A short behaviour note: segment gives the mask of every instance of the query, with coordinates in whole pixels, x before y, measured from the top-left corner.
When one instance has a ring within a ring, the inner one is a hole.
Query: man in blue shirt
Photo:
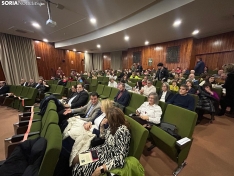
[[[188,90],[188,86],[184,84],[180,86],[180,89],[178,94],[176,94],[166,103],[171,104],[172,104],[189,110],[194,111],[195,105],[195,101],[193,97],[187,94]]]
[[[195,71],[195,75],[199,76],[201,73],[204,73],[205,64],[202,60],[202,58],[199,58],[196,65],[194,69]]]

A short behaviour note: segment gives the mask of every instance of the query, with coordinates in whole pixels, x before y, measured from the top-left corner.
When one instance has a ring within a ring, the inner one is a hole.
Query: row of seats
[[[26,87],[23,86],[9,85],[9,92],[14,94],[16,97],[6,97],[6,101],[12,102],[9,105],[9,106],[19,110],[22,111],[23,111],[25,106],[32,106],[35,102],[36,97],[38,93],[38,90],[34,88]],[[22,99],[16,98],[18,97],[19,97]],[[23,104],[22,102],[23,100]]]
[[[45,96],[47,96],[53,94],[56,98],[61,99],[64,93],[65,87],[60,85],[54,84],[50,84],[50,87],[49,92],[45,92]]]

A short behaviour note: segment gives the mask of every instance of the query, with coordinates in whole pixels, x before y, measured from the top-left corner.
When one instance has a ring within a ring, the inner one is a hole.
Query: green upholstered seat
[[[108,85],[109,79],[109,77],[103,77],[103,81],[102,79],[101,84],[106,85]]]
[[[135,113],[137,108],[138,108],[146,101],[147,97],[144,96],[139,94],[133,93],[132,93],[130,101],[128,106],[126,107],[125,108],[125,114],[128,115],[132,113]]]
[[[31,106],[35,103],[36,97],[38,93],[38,90],[33,88],[29,88],[28,94],[27,94],[25,98],[23,98],[24,103],[23,104],[21,99],[19,106],[19,110],[22,112],[24,111],[24,107],[27,106]]]
[[[101,95],[102,94],[104,89],[104,85],[100,84],[98,84],[97,86],[96,93],[97,91],[98,95]]]
[[[165,153],[174,161],[178,164],[179,167],[183,165],[184,162],[188,155],[192,142],[192,137],[195,125],[196,125],[197,118],[197,114],[196,113],[186,109],[176,106],[169,104],[166,109],[163,119],[163,123],[164,122],[176,125],[177,129],[178,129],[178,133],[182,138],[186,137],[191,139],[191,142],[190,142],[183,148],[179,150],[176,144],[176,138],[175,138],[169,134],[158,127],[157,126],[153,126],[150,131],[151,136],[156,146]]]
[[[112,86],[111,92],[109,98],[110,100],[114,100],[114,98],[117,94],[119,90],[117,88],[113,88]]]
[[[165,111],[167,107],[167,103],[161,101],[160,100],[158,105],[161,107],[162,111],[161,121],[162,121]]]
[[[92,79],[91,83],[89,87],[90,91],[92,92],[96,91],[98,83],[98,80],[96,79]]]
[[[109,97],[111,92],[111,90],[112,88],[108,86],[105,86],[103,92],[100,96],[100,98],[105,99]]]

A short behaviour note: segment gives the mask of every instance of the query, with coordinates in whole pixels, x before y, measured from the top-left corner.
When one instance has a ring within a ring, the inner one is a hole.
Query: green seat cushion
[[[136,109],[128,106],[128,107],[125,108],[125,114],[128,115],[132,113],[136,113]]]
[[[108,98],[108,97],[104,95],[102,95],[98,96],[102,99],[104,99]]]
[[[31,126],[30,132],[34,132],[41,131],[42,123],[41,121],[36,121],[38,122],[33,122]]]
[[[130,157],[125,158],[125,164],[123,168],[122,169],[120,168],[112,169],[110,172],[120,176],[143,176],[145,175],[143,166],[140,163],[135,157],[130,156]]]

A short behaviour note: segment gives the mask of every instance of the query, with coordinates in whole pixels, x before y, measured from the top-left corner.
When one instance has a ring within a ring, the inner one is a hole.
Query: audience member
[[[57,77],[60,77],[60,75],[64,75],[64,73],[61,68],[62,67],[58,67],[58,70],[56,72]]]
[[[159,99],[157,93],[150,93],[148,97],[148,101],[143,103],[136,111],[136,116],[131,117],[142,125],[146,127],[147,126],[149,122],[155,124],[159,124],[160,122],[161,117],[162,113],[161,107],[158,105],[159,101]]]
[[[58,81],[58,85],[66,86],[67,85],[67,81],[66,77],[62,77],[64,78]]]
[[[26,82],[26,80],[22,78],[21,81],[20,85],[23,86],[28,86],[28,82]]]
[[[132,88],[125,80],[121,80],[117,87],[118,89],[118,86],[122,83],[126,84],[125,85],[125,89],[128,90],[132,90]]]
[[[216,83],[220,85],[225,83],[225,81],[227,77],[226,73],[222,73],[220,78],[216,78],[215,81]]]
[[[178,92],[179,91],[179,87],[177,85],[177,81],[176,80],[172,80],[172,85],[170,85],[170,89],[171,91],[175,91]]]
[[[112,76],[111,78],[110,76],[108,86],[111,87],[117,88],[117,83]]]
[[[170,77],[174,78],[175,74],[175,69],[172,69],[170,73],[169,71],[169,77]]]
[[[119,90],[117,94],[114,98],[114,101],[119,104],[123,106],[124,107],[119,107],[122,109],[128,105],[130,99],[130,95],[128,91],[125,89],[125,85],[124,83],[120,83],[120,85],[118,87]]]
[[[136,74],[135,72],[132,72],[132,76],[131,74],[130,79],[140,79]]]
[[[74,158],[73,163],[73,165],[75,165],[73,169],[73,176],[77,176],[82,175],[85,173],[85,175],[92,175],[94,176],[102,174],[115,168],[120,168],[124,167],[125,159],[128,155],[131,135],[130,136],[129,126],[126,120],[125,119],[123,112],[122,113],[120,109],[113,107],[115,108],[109,109],[107,110],[106,115],[107,121],[109,125],[109,128],[105,131],[105,139],[106,139],[104,144],[90,149],[91,150],[96,150],[99,157],[99,159],[98,160],[82,166],[78,164],[79,160],[78,156]]]
[[[205,83],[209,83],[213,85],[212,86],[216,84],[215,79],[215,77],[213,76],[209,76],[208,78],[200,83],[199,86],[203,86]]]
[[[168,102],[173,96],[173,94],[170,90],[170,88],[168,83],[164,82],[162,85],[162,91],[160,91],[159,96],[159,100],[163,102]]]
[[[148,78],[149,77],[145,76],[144,77],[142,80],[142,84],[143,86],[147,85],[147,82]]]
[[[188,87],[188,93],[191,94],[196,94],[196,90],[197,89],[193,88],[193,84],[192,81],[187,81],[186,84]]]
[[[5,94],[9,92],[9,86],[5,84],[7,83],[4,81],[0,81],[0,95]]]
[[[141,65],[139,64],[141,63],[137,63],[137,67],[136,71],[139,73],[141,73],[143,69]]]
[[[222,70],[218,70],[218,73],[213,76],[216,78],[221,78],[221,74],[222,75],[224,71]]]
[[[195,105],[195,103],[194,98],[187,94],[188,92],[188,86],[183,84],[183,85],[180,86],[180,88],[179,93],[174,95],[167,103],[170,104],[172,104],[189,110],[194,111]]]
[[[202,60],[202,58],[198,58],[197,61],[196,65],[194,69],[195,70],[195,74],[198,76],[202,73],[204,72],[205,64]]]
[[[156,88],[154,85],[153,87],[152,80],[147,80],[147,85],[144,86],[140,91],[140,93],[144,95],[144,96],[148,96],[149,94],[154,92],[155,94],[156,92]]]
[[[167,68],[163,67],[163,63],[158,63],[157,68],[158,66],[158,69],[156,73],[156,75],[154,79],[158,81],[161,81],[166,82],[169,76],[169,74]]]
[[[182,71],[180,67],[177,67],[175,71],[177,74],[180,74]]]
[[[190,74],[187,80],[185,81],[192,81],[194,85],[198,85],[198,80],[195,79],[195,75],[194,74]]]
[[[38,88],[39,94],[45,94],[43,93],[48,92],[50,87],[45,80],[41,83],[43,84],[39,87],[41,88]]]
[[[41,79],[39,79],[39,80],[35,87],[36,89],[40,89],[40,88],[43,84],[43,80]]]
[[[33,89],[36,85],[36,84],[33,79],[29,79],[31,80],[29,81],[27,86],[29,87],[33,87]]]
[[[195,70],[190,70],[190,74],[195,74]]]
[[[136,84],[134,88],[133,87],[133,91],[136,91],[134,92],[139,93],[141,89],[143,86],[142,81],[138,81],[137,83],[136,81]]]

